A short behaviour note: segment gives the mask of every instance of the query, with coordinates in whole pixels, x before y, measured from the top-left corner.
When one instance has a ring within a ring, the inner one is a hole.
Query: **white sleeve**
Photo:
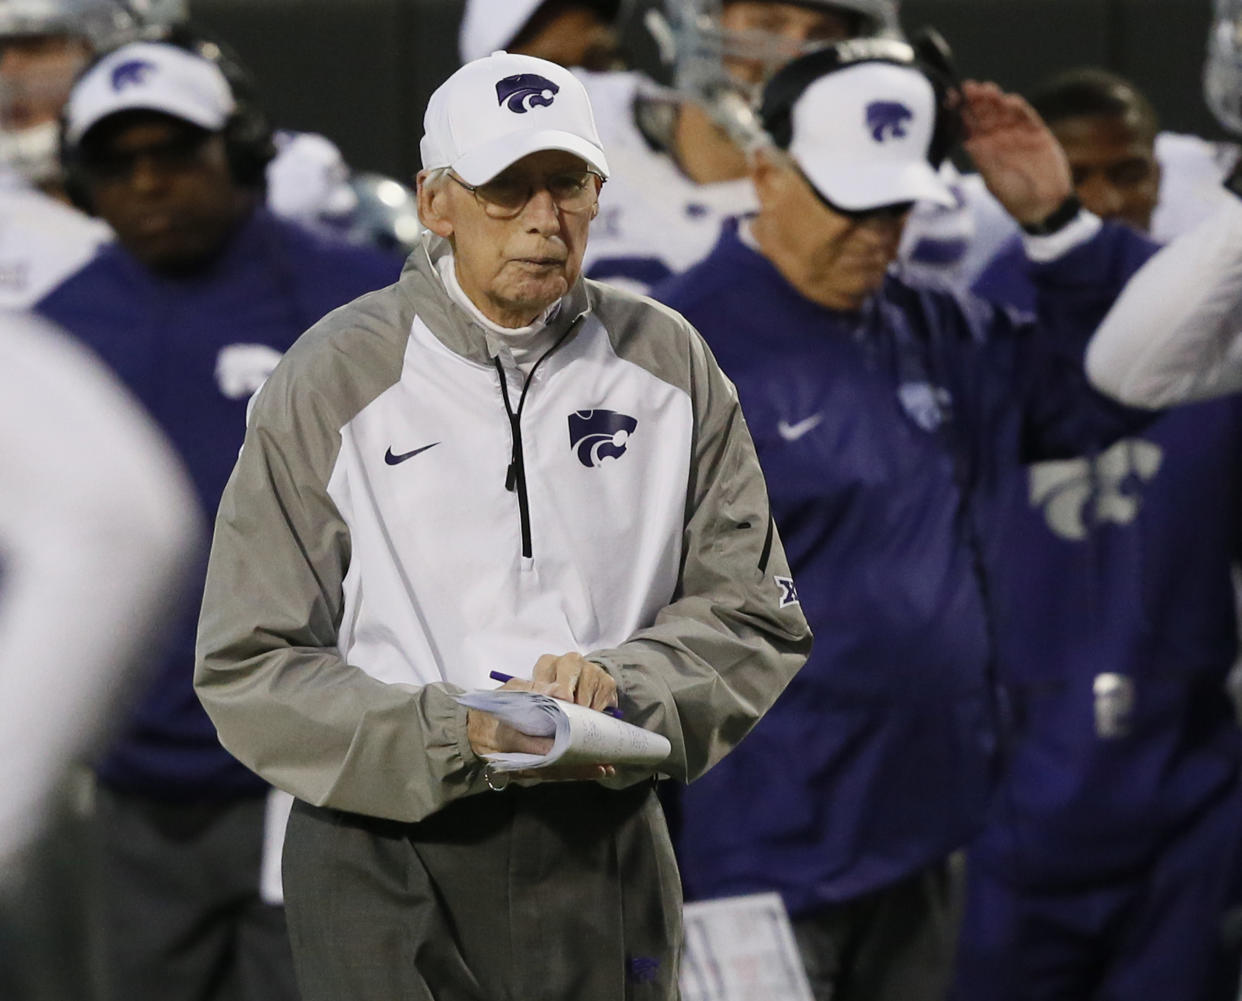
[[[1134,276],[1093,337],[1086,358],[1088,376],[1101,391],[1131,405],[1156,408],[1205,399],[1242,390],[1242,200],[1233,198],[1221,205],[1215,216],[1162,249]]]
[[[196,499],[178,459],[145,414],[93,357],[54,329],[23,314],[0,313],[0,369],[7,384],[0,398],[0,713],[0,875],[39,830],[49,800],[66,767],[98,739],[135,674],[156,646],[161,625],[179,608],[189,574],[195,570],[204,530]]]

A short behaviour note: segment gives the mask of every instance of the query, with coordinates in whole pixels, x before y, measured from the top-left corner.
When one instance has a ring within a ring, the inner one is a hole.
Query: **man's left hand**
[[[537,690],[559,699],[598,710],[617,706],[617,691],[616,682],[602,667],[586,659],[576,651],[557,656],[551,655],[540,656],[531,675]]]
[[[1066,155],[1054,136],[1028,102],[1018,95],[1006,93],[994,84],[965,81],[962,87],[964,119],[967,127],[966,149],[990,191],[1021,225],[1039,224],[1054,213],[1073,192],[1072,176]]]

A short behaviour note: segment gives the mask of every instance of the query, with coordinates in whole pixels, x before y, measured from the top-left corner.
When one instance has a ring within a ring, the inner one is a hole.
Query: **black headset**
[[[883,63],[915,69],[928,78],[934,90],[936,113],[927,159],[937,170],[965,134],[960,109],[961,102],[960,85],[949,46],[941,34],[933,29],[926,29],[911,43],[883,37],[859,38],[827,45],[791,61],[779,70],[764,87],[759,114],[760,120],[777,146],[786,150],[792,140],[792,112],[794,104],[815,81],[831,73],[865,63]]]
[[[234,100],[235,108],[220,130],[232,180],[241,187],[263,190],[266,168],[276,155],[272,125],[257,102],[255,87],[249,74],[232,51],[221,42],[183,26],[174,26],[142,34],[134,40],[174,46],[215,65],[226,79]],[[59,154],[65,192],[73,204],[86,213],[93,214],[93,204],[90,194],[89,170],[81,155],[80,143],[70,143],[67,138],[68,108],[68,103],[60,118]],[[97,54],[77,75],[75,85],[106,57],[121,46]]]

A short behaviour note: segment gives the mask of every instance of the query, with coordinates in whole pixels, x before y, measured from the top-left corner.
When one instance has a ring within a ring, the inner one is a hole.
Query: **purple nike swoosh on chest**
[[[385,462],[389,465],[395,466],[434,447],[441,442],[435,442],[402,454],[394,454],[390,446],[388,449],[385,456]]]

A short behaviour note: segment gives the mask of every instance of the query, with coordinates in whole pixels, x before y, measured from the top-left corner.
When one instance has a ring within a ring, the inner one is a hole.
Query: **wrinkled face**
[[[1067,154],[1077,195],[1086,208],[1103,218],[1124,222],[1143,232],[1149,231],[1153,212],[1158,201],[1160,181],[1160,169],[1154,154],[1154,135],[1134,118],[1091,115],[1062,119],[1049,126]]]
[[[766,38],[762,53],[756,51],[755,58],[726,57],[726,65],[731,74],[741,82],[754,86],[760,85],[778,69],[802,53],[808,46],[842,41],[854,37],[858,29],[857,17],[845,12],[803,6],[796,3],[770,2],[763,0],[732,0],[724,5],[720,24],[726,32],[746,33],[757,40]]]
[[[9,38],[0,42],[0,127],[13,131],[23,130],[55,121],[68,97],[74,77],[90,58],[90,49],[83,40],[66,36],[47,35]]]
[[[590,222],[599,207],[593,197],[583,209],[571,212],[558,204],[549,188],[557,188],[560,178],[587,169],[583,160],[563,151],[540,151],[520,159],[488,183],[506,190],[518,189],[531,192],[529,200],[509,218],[498,218],[486,200],[487,184],[476,194],[446,176],[429,188],[424,175],[419,178],[419,212],[427,228],[453,242],[457,277],[462,289],[486,316],[503,326],[518,327],[531,323],[543,310],[567,293],[580,275]],[[597,196],[599,182],[591,175],[590,183]]]
[[[620,55],[619,40],[613,26],[605,21],[599,12],[588,7],[564,4],[547,6],[532,21],[508,50],[543,58],[567,67],[583,67],[589,70],[601,71],[613,68],[618,63]]]
[[[779,235],[784,258],[799,262],[800,271],[817,292],[817,301],[836,309],[855,310],[883,284],[888,267],[895,260],[909,210],[881,213],[859,218],[842,215],[825,204],[792,161],[783,157],[768,170],[761,170],[754,175],[761,215]]]
[[[104,120],[85,136],[82,152],[83,169],[95,211],[114,229],[122,245],[155,272],[172,275],[193,273],[216,256],[253,204],[254,194],[233,183],[222,137],[165,115],[147,112],[129,112]]]

